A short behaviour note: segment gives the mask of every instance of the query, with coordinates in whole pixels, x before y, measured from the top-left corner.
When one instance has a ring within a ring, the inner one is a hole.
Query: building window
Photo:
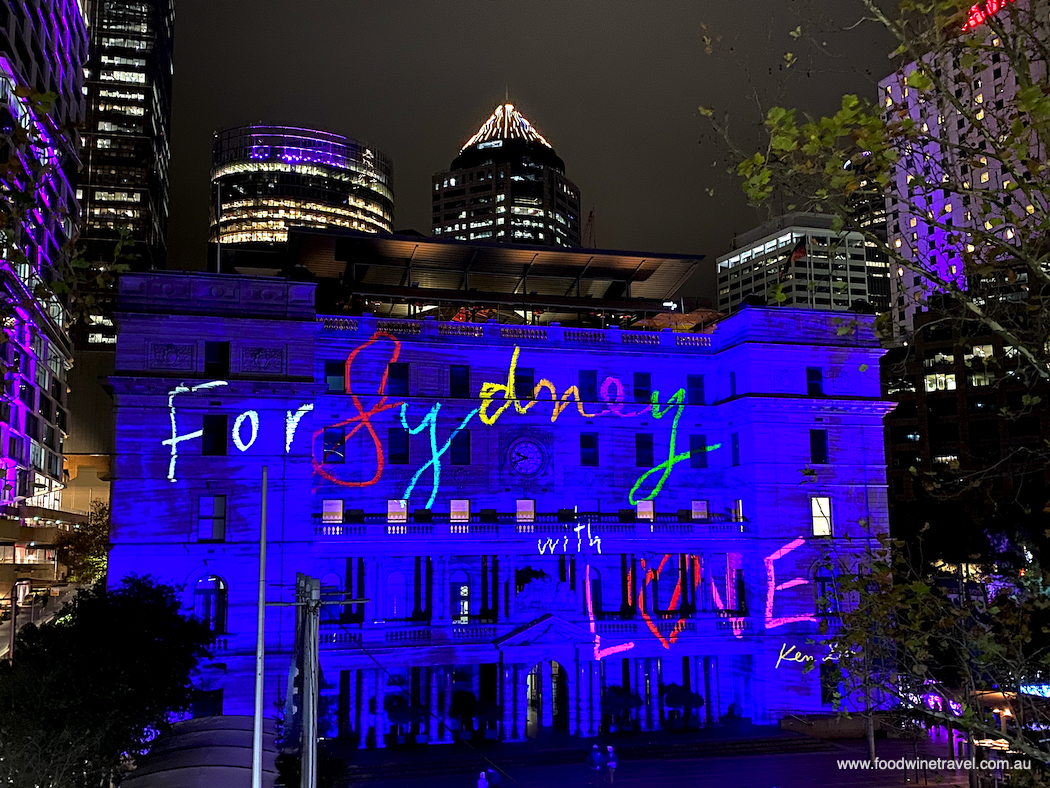
[[[704,385],[704,377],[701,375],[687,375],[687,400],[689,405],[703,405],[705,402]]]
[[[205,341],[205,356],[204,373],[208,376],[216,376],[220,377],[229,375],[230,367],[230,342],[221,342]]]
[[[408,515],[407,500],[389,499],[387,509],[387,519],[389,523],[407,523]]]
[[[324,370],[327,393],[346,393],[344,375],[345,363],[340,361],[326,361],[324,365]]]
[[[531,499],[518,499],[516,502],[516,521],[519,523],[532,523],[535,519],[535,501]]]
[[[585,402],[598,402],[598,395],[597,370],[579,370],[579,395],[581,400]]]
[[[956,390],[956,375],[953,373],[938,373],[925,375],[925,392],[947,391]]]
[[[636,516],[639,521],[644,521],[653,522],[655,518],[655,511],[654,502],[650,500],[638,501],[637,507]]]
[[[707,448],[706,435],[689,435],[690,467],[694,469],[703,469],[708,467]]]
[[[709,502],[706,500],[693,500],[691,503],[691,516],[693,521],[701,521],[709,519]]]
[[[451,365],[449,374],[450,396],[454,398],[470,398],[470,367],[467,365]]]
[[[598,444],[598,433],[580,433],[580,465],[586,467],[599,467]]]
[[[737,392],[737,387],[736,372],[730,372],[729,376],[730,392],[730,396],[732,397],[736,396]]]
[[[344,501],[341,499],[326,499],[322,501],[322,523],[342,523],[344,514]]]
[[[731,433],[731,465],[735,467],[740,465],[739,433]]]
[[[226,533],[226,495],[219,496],[203,496],[199,497],[198,514],[198,540],[220,542],[225,541]]]
[[[409,450],[409,435],[408,431],[400,427],[390,427],[388,430],[388,451],[390,464],[395,465],[406,465],[410,463]]]
[[[391,396],[409,396],[409,366],[407,362],[396,362],[388,364],[388,373],[386,393]]]
[[[810,429],[810,462],[814,464],[828,464],[828,454],[827,431],[820,429]]]
[[[467,499],[453,499],[450,503],[450,522],[470,522],[470,501]]]
[[[450,583],[450,612],[453,624],[468,624],[470,620],[470,594],[469,579],[466,573],[458,569],[452,576]]]
[[[633,376],[634,399],[634,403],[647,404],[651,403],[651,393],[652,389],[650,373],[640,373],[636,372]]]
[[[408,604],[408,586],[405,575],[399,571],[393,571],[388,576],[386,586],[386,594],[384,600],[384,619],[389,620],[403,620],[409,618],[411,614]]]
[[[323,437],[323,463],[327,464],[331,463],[340,464],[345,462],[345,430],[341,427],[324,428]]]
[[[816,613],[821,616],[833,616],[838,614],[838,590],[833,567],[826,565],[819,565],[816,570],[814,580],[816,599]]]
[[[227,415],[205,415],[203,419],[202,454],[206,456],[225,456],[227,453],[228,419]]]
[[[640,433],[635,435],[635,439],[636,467],[649,468],[654,465],[653,458],[653,435],[646,433]]]
[[[520,400],[529,400],[534,399],[535,392],[534,375],[534,369],[530,368],[516,368],[514,376],[515,397]]]
[[[222,634],[226,632],[227,605],[227,589],[223,579],[213,575],[198,580],[194,589],[194,613],[196,618],[214,634]]]
[[[470,443],[470,430],[462,429],[452,437],[450,449],[450,464],[453,465],[463,466],[470,465],[471,458]]]
[[[808,396],[823,396],[823,387],[822,368],[818,367],[806,367],[807,389]]]
[[[830,497],[822,496],[811,497],[812,532],[814,536],[832,536],[832,523],[830,501]]]

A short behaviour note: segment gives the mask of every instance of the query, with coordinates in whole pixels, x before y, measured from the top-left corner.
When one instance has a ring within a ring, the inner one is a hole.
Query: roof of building
[[[549,148],[553,147],[511,103],[499,104],[488,119],[461,149],[461,152],[470,147],[498,140],[519,140],[538,143]]]
[[[620,310],[630,301],[660,302],[673,296],[695,271],[704,256],[472,242],[414,236],[389,235],[353,231],[294,228],[289,234],[295,248],[290,258],[319,278],[342,279],[354,292],[367,296],[418,297],[423,293],[479,302],[492,295],[492,301],[521,303],[542,302],[561,306],[585,298],[592,309],[602,301],[614,301]]]

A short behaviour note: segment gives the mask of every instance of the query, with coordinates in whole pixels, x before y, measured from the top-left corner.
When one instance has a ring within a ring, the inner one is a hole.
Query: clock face
[[[521,439],[510,446],[508,459],[511,469],[517,474],[525,476],[533,476],[540,472],[544,463],[544,456],[543,451],[539,444],[529,439]]]

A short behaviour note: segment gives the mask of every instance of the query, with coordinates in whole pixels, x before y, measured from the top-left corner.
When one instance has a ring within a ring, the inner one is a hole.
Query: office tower
[[[579,188],[565,176],[565,164],[550,144],[511,103],[498,105],[490,117],[466,143],[448,169],[433,176],[433,235],[445,238],[503,243],[577,247],[581,245]]]
[[[263,466],[268,469],[268,592],[271,603],[293,602],[298,572],[319,583],[323,718],[320,733],[370,748],[405,742],[440,744],[457,738],[523,740],[553,729],[586,737],[610,731],[603,698],[638,697],[630,723],[648,731],[688,717],[692,726],[717,724],[726,714],[765,723],[799,711],[830,711],[838,675],[817,632],[835,622],[835,573],[864,559],[865,544],[886,530],[885,477],[878,378],[856,373],[882,356],[864,314],[855,335],[841,336],[825,315],[808,310],[754,308],[729,317],[712,334],[516,325],[318,312],[314,282],[223,274],[179,275],[157,272],[123,276],[118,311],[118,447],[110,573],[147,572],[184,584],[181,600],[214,631],[213,659],[201,671],[201,706],[234,714],[250,713],[253,695],[258,542]],[[267,614],[265,709],[287,693],[296,612],[286,605]],[[674,711],[662,701],[672,684],[706,701]],[[817,468],[814,484],[799,484],[799,468]]]
[[[94,259],[112,262],[116,240],[122,230],[127,233],[126,260],[135,270],[165,267],[169,206],[169,179],[175,0],[97,0],[89,5],[90,59],[87,71],[87,119],[84,132],[83,167],[77,188],[84,215],[82,235],[86,254]]]
[[[234,264],[244,265],[249,261],[280,267],[290,227],[341,228],[388,234],[392,229],[394,206],[392,160],[372,146],[341,134],[289,126],[249,125],[216,132],[213,145],[210,242],[215,245],[221,268],[226,265],[228,255]]]
[[[56,296],[42,294],[40,284],[69,277],[67,244],[77,237],[80,215],[71,178],[79,166],[76,126],[84,119],[83,69],[87,59],[87,32],[79,4],[73,0],[52,0],[36,3],[0,2],[0,124],[13,141],[3,146],[2,196],[10,221],[5,224],[2,272],[6,342],[0,343],[0,359],[4,371],[0,407],[0,595],[9,596],[17,585],[21,596],[32,584],[52,581],[58,572],[54,547],[58,527],[68,527],[71,515],[61,511],[64,480],[63,441],[67,427],[67,376],[72,356],[66,325],[66,304]]]
[[[833,230],[834,216],[820,214],[791,213],[737,236],[734,240],[734,251],[717,259],[718,309],[723,312],[735,311],[748,295],[762,303],[836,311],[845,311],[866,305],[880,312],[889,307],[889,273],[885,255],[859,231],[837,232]],[[774,294],[778,287],[784,299],[778,302]]]

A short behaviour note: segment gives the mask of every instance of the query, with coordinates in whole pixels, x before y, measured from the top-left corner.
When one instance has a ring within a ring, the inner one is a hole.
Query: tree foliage
[[[73,530],[61,532],[56,544],[60,562],[69,569],[71,580],[76,583],[93,584],[105,578],[110,546],[110,507],[101,499],[92,500],[90,513],[86,523],[74,525]]]
[[[892,309],[876,321],[876,330],[907,358],[913,325],[931,333],[945,327],[982,383],[1002,388],[1009,404],[995,413],[1001,424],[1047,424],[1050,374],[1050,135],[1050,21],[1043,0],[973,4],[973,0],[860,0],[864,17],[856,22],[889,34],[894,42],[884,87],[865,95],[845,95],[834,115],[816,117],[786,106],[765,109],[760,149],[737,144],[716,107],[699,110],[729,149],[733,170],[750,202],[775,214],[795,210],[834,214],[836,230],[857,232],[886,255],[894,285]],[[935,469],[912,468],[919,488],[933,501],[989,500],[996,512],[984,525],[998,530],[981,556],[969,558],[980,582],[968,585],[961,564],[949,573],[921,555],[922,539],[881,544],[860,574],[843,579],[841,591],[851,602],[827,639],[837,653],[845,682],[844,705],[897,707],[914,717],[948,722],[978,738],[1004,737],[981,697],[997,690],[1014,715],[1005,736],[1013,748],[1050,763],[1050,747],[1032,727],[1048,725],[1046,702],[1020,693],[1021,684],[1050,681],[1045,536],[1050,442],[1029,432],[984,466],[974,454],[968,467],[955,460]],[[997,358],[980,357],[969,338],[997,337],[1005,352]],[[785,47],[819,46],[803,26],[785,33]],[[1032,494],[1006,502],[999,486],[1007,474]],[[871,212],[886,202],[887,224],[872,225]],[[934,694],[956,705],[954,709],[929,706]],[[783,288],[790,280],[768,295],[773,303],[783,303]],[[907,312],[928,312],[912,325]]]
[[[0,663],[0,784],[46,788],[95,788],[119,777],[129,759],[141,753],[153,737],[167,726],[175,712],[188,708],[191,696],[190,678],[212,634],[202,624],[181,614],[176,590],[145,577],[128,576],[120,586],[109,590],[101,585],[79,592],[52,622],[24,627],[18,635],[13,664]]]

